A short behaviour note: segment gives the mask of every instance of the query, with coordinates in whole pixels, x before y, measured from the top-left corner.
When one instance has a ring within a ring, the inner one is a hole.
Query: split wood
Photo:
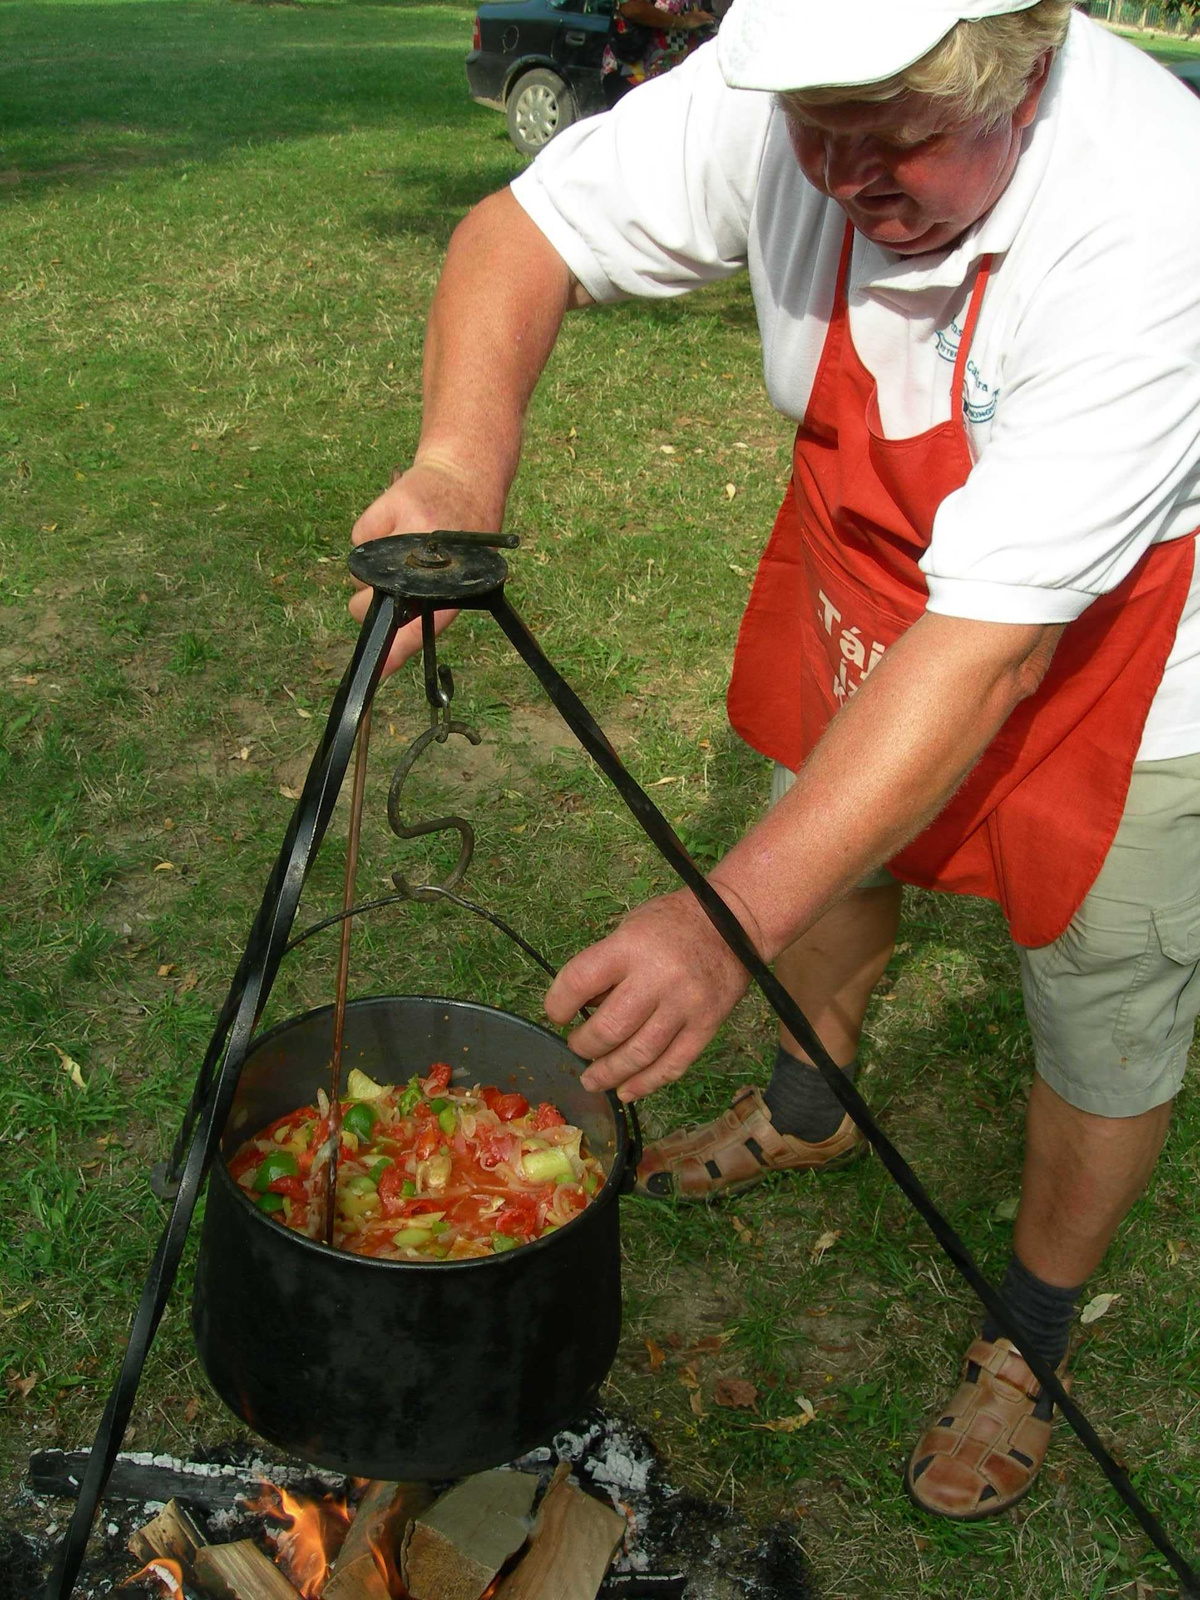
[[[569,1479],[570,1463],[561,1461],[540,1506],[526,1553],[500,1584],[494,1600],[595,1600],[626,1531],[626,1519],[615,1509],[590,1496]]]
[[[197,1552],[194,1565],[197,1583],[218,1600],[300,1600],[298,1591],[251,1540],[230,1544],[204,1546]]]
[[[404,1587],[414,1600],[478,1600],[506,1561],[525,1543],[529,1530],[529,1516],[537,1486],[537,1478],[520,1472],[496,1470],[473,1475],[439,1498],[432,1507],[414,1521],[404,1540],[401,1553],[401,1574]]]
[[[382,1552],[386,1560],[398,1566],[398,1550],[407,1525],[431,1505],[434,1495],[427,1485],[376,1480],[367,1487],[323,1591],[324,1600],[387,1600],[389,1589],[379,1569],[374,1550]]]
[[[187,1582],[194,1579],[194,1563],[197,1552],[206,1542],[206,1536],[187,1511],[173,1498],[154,1518],[130,1536],[127,1547],[138,1560],[146,1565],[156,1558],[168,1558],[178,1563]]]

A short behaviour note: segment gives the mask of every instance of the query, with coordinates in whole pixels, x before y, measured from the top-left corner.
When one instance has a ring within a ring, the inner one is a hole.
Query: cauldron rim
[[[328,1245],[284,1226],[259,1208],[229,1173],[224,1150],[218,1155],[210,1181],[226,1183],[256,1221],[265,1224],[294,1245],[317,1253],[321,1257],[344,1261],[370,1269],[442,1274],[467,1269],[506,1265],[515,1254],[527,1260],[532,1252],[551,1247],[590,1216],[618,1200],[629,1149],[628,1129],[624,1117],[618,1114],[619,1101],[611,1090],[594,1098],[608,1102],[615,1129],[615,1154],[601,1190],[581,1212],[553,1232],[508,1252],[453,1261],[401,1261],[361,1255]],[[356,996],[348,1005],[415,1000],[512,1020],[554,1042],[581,1072],[588,1064],[568,1049],[561,1037],[550,1029],[517,1014],[480,1002],[428,994],[380,994]],[[247,1060],[282,1033],[335,1010],[330,1003],[287,1018],[252,1039],[247,1054]]]

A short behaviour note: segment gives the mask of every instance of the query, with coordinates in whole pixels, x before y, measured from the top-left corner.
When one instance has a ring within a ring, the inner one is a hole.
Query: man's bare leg
[[[895,883],[876,888],[860,889],[843,899],[780,956],[775,965],[776,975],[809,1020],[825,1048],[841,1067],[855,1058],[869,1000],[893,953],[900,916],[902,885]],[[810,1059],[782,1024],[778,1033],[782,1047],[800,1060]]]
[[[1070,1106],[1042,1079],[1035,1076],[1027,1113],[1025,1157],[1020,1205],[1014,1231],[1014,1250],[1024,1265],[1046,1283],[1067,1288],[1083,1284],[1097,1268],[1122,1219],[1144,1189],[1164,1141],[1171,1114],[1170,1101],[1136,1117],[1109,1119]]]

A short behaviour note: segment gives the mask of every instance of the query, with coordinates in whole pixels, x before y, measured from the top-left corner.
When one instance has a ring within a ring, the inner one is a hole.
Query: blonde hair
[[[1058,49],[1066,36],[1073,0],[1038,0],[1032,7],[1016,12],[959,23],[932,50],[900,74],[878,83],[856,86],[823,86],[780,94],[782,107],[803,117],[804,109],[833,104],[880,104],[910,92],[952,103],[964,122],[982,117],[993,123],[1001,121],[1019,106],[1042,54]]]

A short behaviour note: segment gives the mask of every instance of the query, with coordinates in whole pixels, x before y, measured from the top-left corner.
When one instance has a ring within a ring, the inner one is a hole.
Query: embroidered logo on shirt
[[[968,423],[979,425],[992,420],[996,411],[1000,390],[987,382],[982,376],[974,360],[968,356],[964,385],[963,411]],[[947,327],[937,332],[937,355],[952,364],[956,361],[963,330],[952,320]]]

